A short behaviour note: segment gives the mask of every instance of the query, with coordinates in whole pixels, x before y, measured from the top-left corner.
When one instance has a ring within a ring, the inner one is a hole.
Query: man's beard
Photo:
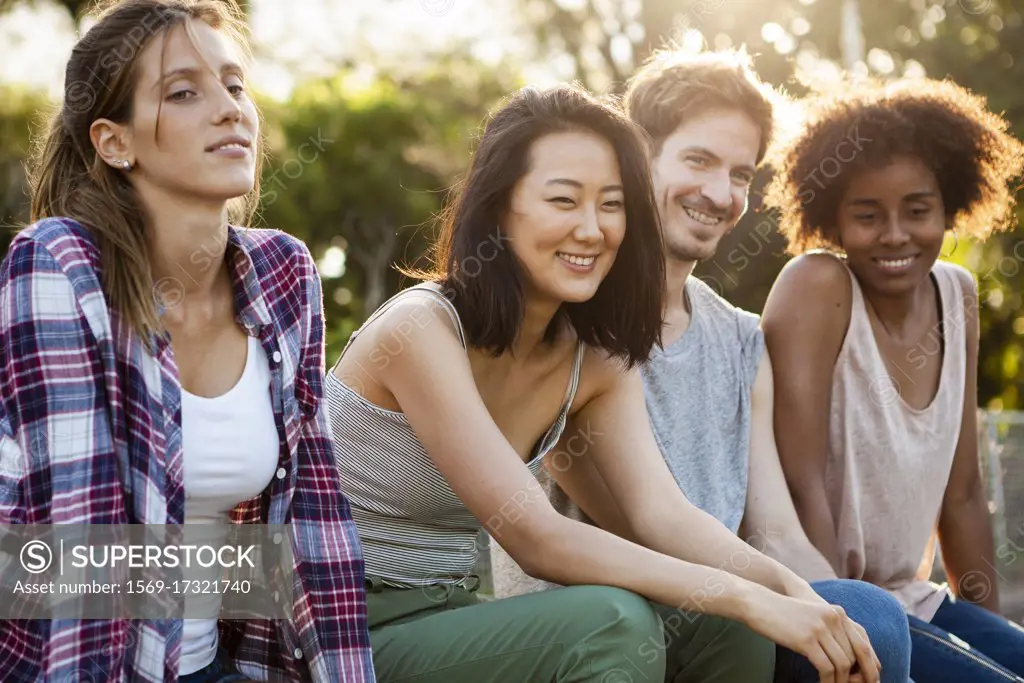
[[[666,250],[667,254],[671,259],[679,261],[700,262],[707,260],[713,257],[717,249],[717,242],[713,245],[695,244],[691,243],[687,244],[678,244],[666,241]]]
[[[702,241],[690,234],[686,227],[675,226],[684,233],[674,239],[670,238],[671,228],[665,234],[666,253],[668,257],[675,260],[691,262],[701,262],[711,259],[716,252],[720,241],[729,230],[725,231],[710,243]],[[698,211],[713,216],[720,216],[722,220],[728,221],[729,217],[724,211],[702,203],[699,208],[693,207]],[[678,221],[694,220],[687,215],[685,210],[676,201],[675,208],[682,213],[678,214]],[[669,212],[668,207],[664,207],[665,212],[661,215],[673,216],[668,220],[675,220],[677,216]]]

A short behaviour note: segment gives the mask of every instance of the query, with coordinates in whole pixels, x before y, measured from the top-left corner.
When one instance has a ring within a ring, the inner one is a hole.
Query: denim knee
[[[867,582],[851,580],[816,581],[812,586],[818,594],[830,603],[841,606],[850,618],[862,626],[868,635],[874,650],[882,665],[882,683],[907,681],[910,669],[911,642],[908,619],[905,610],[896,598],[881,588]]]

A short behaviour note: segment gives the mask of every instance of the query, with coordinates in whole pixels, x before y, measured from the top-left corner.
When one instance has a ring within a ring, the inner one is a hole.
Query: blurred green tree
[[[262,180],[261,225],[283,229],[303,239],[321,264],[330,349],[336,353],[355,327],[404,283],[395,265],[422,266],[427,243],[435,233],[433,219],[443,205],[449,185],[467,164],[476,132],[490,105],[514,87],[510,75],[486,71],[460,57],[448,57],[414,78],[397,81],[382,75],[366,78],[352,71],[300,86],[287,103],[266,105],[270,158]]]
[[[28,222],[29,198],[25,161],[29,157],[32,141],[30,133],[39,125],[41,116],[51,105],[44,96],[24,88],[8,85],[0,85],[0,254],[5,253],[15,231]]]

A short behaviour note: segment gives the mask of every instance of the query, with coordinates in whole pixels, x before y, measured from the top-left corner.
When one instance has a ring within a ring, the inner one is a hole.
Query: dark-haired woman
[[[850,87],[839,96],[815,99],[807,129],[779,154],[779,173],[767,197],[782,210],[782,227],[797,258],[787,265],[773,287],[763,317],[767,344],[776,367],[776,435],[784,469],[807,535],[843,578],[867,580],[889,590],[902,602],[909,616],[913,648],[911,674],[917,681],[983,683],[1020,680],[1024,672],[1024,630],[1000,617],[990,520],[979,472],[977,419],[978,291],[970,271],[940,260],[943,241],[950,230],[979,238],[1012,222],[1012,183],[1024,166],[1024,145],[1007,133],[1005,121],[986,110],[984,100],[949,82],[918,80],[884,86]],[[937,535],[950,588],[930,583]]]
[[[229,201],[255,202],[260,155],[258,114],[246,88],[244,23],[236,6],[215,0],[130,0],[112,5],[75,47],[67,65],[64,104],[50,128],[32,185],[32,224],[16,236],[0,270],[0,520],[1,524],[203,525],[203,539],[224,540],[232,523],[289,525],[294,568],[282,572],[291,619],[220,620],[219,595],[189,619],[74,619],[0,620],[0,677],[4,682],[83,681],[218,683],[247,680],[374,681],[358,538],[336,478],[322,400],[323,334],[321,290],[314,264],[304,244],[279,231],[236,228],[228,223]],[[129,36],[143,36],[139,50],[124,51]]]
[[[664,261],[644,142],[623,113],[571,87],[526,89],[512,97],[489,121],[460,196],[450,207],[436,258],[440,270],[379,308],[349,342],[326,384],[341,481],[350,494],[367,561],[369,615],[376,670],[382,681],[519,683],[533,681],[746,683],[772,680],[775,640],[812,657],[826,649],[875,657],[846,617],[810,595],[808,584],[742,542],[717,521],[688,503],[668,471],[651,432],[638,367],[658,340],[661,326]],[[593,459],[639,543],[564,517],[554,510],[534,476],[544,457],[560,440],[581,457]],[[483,526],[529,574],[567,586],[552,592],[481,603],[475,593],[476,537]]]

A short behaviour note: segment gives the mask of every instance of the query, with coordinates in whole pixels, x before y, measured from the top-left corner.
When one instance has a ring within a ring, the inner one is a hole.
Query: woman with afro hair
[[[773,160],[776,174],[766,193],[766,202],[780,211],[780,228],[793,255],[774,285],[764,309],[763,326],[775,373],[776,437],[789,488],[808,536],[842,578],[861,579],[890,590],[907,610],[913,645],[911,676],[921,683],[1019,681],[1024,673],[1024,630],[999,615],[991,526],[979,471],[977,426],[978,292],[971,272],[940,259],[947,234],[980,238],[1014,224],[1014,184],[1024,166],[1024,148],[982,98],[948,81],[910,79],[888,84],[863,82],[806,100],[808,117],[800,133],[778,149]],[[931,583],[936,537],[940,544],[948,586]]]

